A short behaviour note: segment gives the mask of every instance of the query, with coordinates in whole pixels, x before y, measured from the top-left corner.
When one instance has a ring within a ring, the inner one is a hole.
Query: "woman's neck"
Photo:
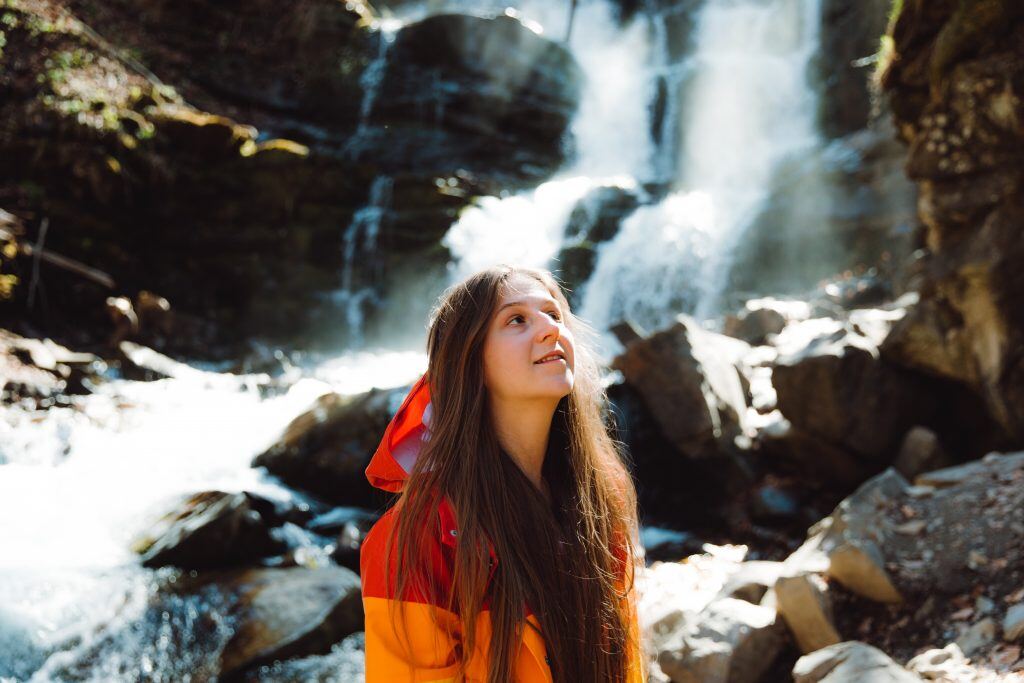
[[[543,493],[547,493],[542,473],[555,406],[547,404],[511,405],[494,402],[491,407],[492,417],[499,443],[534,485]]]

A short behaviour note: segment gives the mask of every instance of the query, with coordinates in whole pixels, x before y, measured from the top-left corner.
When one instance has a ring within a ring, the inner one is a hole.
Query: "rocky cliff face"
[[[905,2],[895,19],[889,39],[891,50],[880,79],[890,99],[899,134],[909,147],[906,170],[919,187],[919,215],[924,224],[923,240],[926,250],[921,301],[887,342],[888,356],[906,365],[964,382],[983,395],[994,417],[1018,441],[1024,437],[1024,266],[1022,161],[1024,132],[1024,6],[1009,0],[947,0],[940,2]]]

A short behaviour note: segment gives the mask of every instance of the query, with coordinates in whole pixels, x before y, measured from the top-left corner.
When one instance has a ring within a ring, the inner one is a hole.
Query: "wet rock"
[[[570,291],[570,305],[575,308],[580,305],[581,288],[593,273],[596,262],[598,244],[614,239],[624,220],[639,206],[640,201],[635,191],[616,186],[601,186],[590,191],[579,200],[570,215],[565,228],[564,245],[556,258],[558,267],[555,273]]]
[[[254,459],[253,466],[263,467],[292,487],[307,491],[335,504],[377,508],[381,502],[376,491],[366,481],[365,470],[397,405],[393,402],[408,392],[408,387],[384,390],[377,389],[355,396],[328,394],[321,396],[309,410],[293,420],[276,443]]]
[[[661,670],[674,681],[687,682],[725,683],[731,681],[738,683],[754,683],[768,667],[782,648],[785,640],[785,627],[773,609],[730,598],[723,598],[708,605],[701,613],[697,622],[688,628],[682,628],[661,644],[658,659]]]
[[[797,662],[792,671],[794,683],[855,683],[868,680],[884,683],[917,683],[922,680],[919,676],[904,669],[878,648],[856,641],[844,641],[802,656]]]
[[[301,681],[305,683],[344,683],[362,681],[365,675],[365,638],[363,633],[355,633],[332,647],[330,653],[274,662],[270,665],[265,665],[246,674],[242,680],[246,683],[279,683],[283,681]]]
[[[356,573],[341,567],[325,566],[320,568],[252,569],[234,576],[218,584],[238,597],[233,610],[239,624],[220,655],[221,680],[228,680],[246,670],[278,660],[328,652],[335,643],[362,629],[363,623],[360,582]]]
[[[67,394],[86,394],[91,392],[91,380],[106,367],[101,359],[92,354],[75,352],[48,339],[33,339],[0,329],[0,403],[12,403],[27,399],[40,409],[54,405]]]
[[[356,158],[371,160],[388,171],[404,170],[412,159],[419,170],[462,167],[474,173],[500,174],[513,185],[548,175],[562,162],[560,140],[578,104],[582,74],[569,52],[558,44],[536,34],[508,15],[489,18],[449,14],[432,16],[400,29],[388,51],[381,83],[369,114],[370,125],[387,135],[367,136],[355,151]]]
[[[211,491],[190,496],[132,541],[132,549],[139,554],[144,565],[150,567],[173,566],[189,569],[208,569],[245,564],[282,551],[283,547],[272,535],[270,525],[254,508],[245,493],[230,494],[217,491]]]
[[[638,390],[666,438],[681,452],[691,457],[713,456],[731,448],[733,439],[743,431],[743,422],[746,409],[745,394],[735,362],[747,347],[742,342],[704,330],[692,318],[680,315],[676,323],[628,346],[624,353],[614,359],[612,366],[623,373],[626,382]]]
[[[366,511],[354,508],[336,508],[314,518],[306,527],[314,533],[334,538],[334,548],[330,554],[331,559],[341,565],[359,572],[359,551],[363,540],[378,517]]]
[[[773,587],[776,606],[793,635],[801,651],[805,654],[838,643],[842,640],[834,625],[832,607],[827,584],[815,574],[780,577]]]
[[[740,339],[752,345],[760,345],[766,343],[768,335],[777,334],[782,331],[787,322],[785,315],[778,310],[769,306],[755,304],[749,301],[745,307],[738,315],[726,317],[723,334]]]

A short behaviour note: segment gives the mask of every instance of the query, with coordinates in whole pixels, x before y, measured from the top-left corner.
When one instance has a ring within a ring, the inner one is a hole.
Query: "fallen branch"
[[[25,256],[31,256],[73,273],[94,281],[103,286],[112,289],[115,285],[113,278],[104,272],[74,260],[29,244],[20,244],[19,249]],[[12,240],[16,237],[6,229],[0,228],[0,240]]]

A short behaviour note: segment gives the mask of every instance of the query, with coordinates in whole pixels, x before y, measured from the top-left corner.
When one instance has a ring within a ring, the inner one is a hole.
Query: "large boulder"
[[[1020,444],[1024,441],[1024,357],[1018,352],[1024,342],[1024,316],[1019,302],[1024,296],[1024,243],[1020,239],[1024,131],[1019,123],[1024,117],[1024,5],[1008,0],[977,0],[942,4],[903,3],[888,35],[889,47],[880,80],[890,99],[898,134],[910,147],[906,170],[921,191],[917,209],[925,227],[922,238],[925,255],[922,307],[913,337],[941,341],[933,351],[919,341],[904,343],[901,359],[909,365],[925,365],[969,382],[984,398],[997,422]]]
[[[690,457],[698,458],[718,455],[734,449],[734,440],[744,432],[744,420],[747,407],[745,390],[737,364],[748,347],[741,341],[705,330],[692,317],[680,315],[674,324],[647,337],[630,342],[623,353],[613,360],[612,367],[622,372],[626,382],[638,390],[663,433],[678,451]]]
[[[990,581],[1008,566],[1020,566],[1024,559],[1024,473],[1024,453],[1002,455],[993,453],[979,461],[918,476],[913,487],[891,467],[870,480],[810,529],[801,553],[824,553],[829,559],[827,574],[857,595],[879,602],[901,602],[907,596],[952,595],[979,582]]]
[[[773,366],[773,384],[777,392],[778,406],[787,419],[803,431],[844,448],[868,460],[880,461],[894,453],[903,435],[912,425],[920,423],[930,407],[917,397],[925,394],[923,385],[917,378],[899,368],[890,368],[880,362],[875,345],[867,338],[837,324],[831,333],[817,334],[803,347],[779,357]]]
[[[918,373],[891,362],[881,355],[877,346],[885,341],[891,323],[903,315],[899,309],[876,316],[851,316],[848,322],[814,319],[791,325],[776,339],[781,353],[772,366],[772,382],[776,391],[778,408],[799,434],[805,434],[848,453],[871,474],[894,462],[909,430],[919,426],[928,427],[937,434],[940,442],[956,460],[977,457],[999,443],[982,401],[965,385]],[[843,467],[843,471],[855,475],[857,467]]]
[[[348,396],[332,393],[321,396],[310,409],[293,420],[274,444],[254,459],[253,466],[263,467],[292,487],[310,492],[327,501],[342,505],[378,508],[382,502],[379,492],[372,488],[366,480],[365,470],[398,404],[410,387],[395,389],[375,389],[360,395]]]

